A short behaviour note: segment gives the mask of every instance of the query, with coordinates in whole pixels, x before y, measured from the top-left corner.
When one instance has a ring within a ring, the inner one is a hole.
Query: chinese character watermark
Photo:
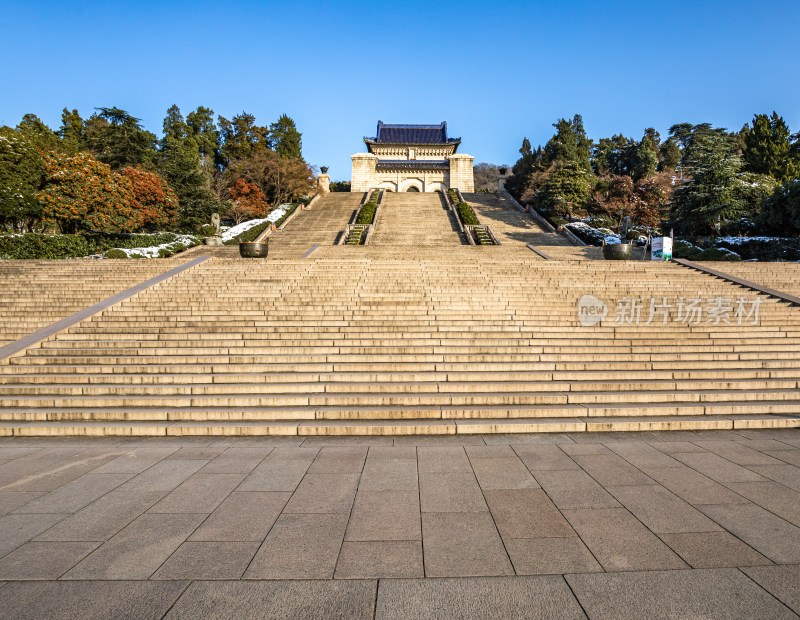
[[[761,298],[750,299],[740,298],[736,299],[718,296],[703,299],[699,293],[694,297],[681,297],[673,301],[665,297],[647,299],[639,297],[621,297],[613,307],[614,325],[666,325],[672,322],[686,326],[701,325],[758,325]],[[608,304],[593,295],[583,295],[578,302],[578,319],[582,326],[593,326],[599,324],[610,314]]]

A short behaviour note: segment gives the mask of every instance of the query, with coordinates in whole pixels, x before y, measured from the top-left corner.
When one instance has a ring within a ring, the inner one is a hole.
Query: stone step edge
[[[740,415],[715,417],[697,416],[668,416],[648,418],[620,418],[514,419],[495,419],[439,421],[406,420],[386,421],[295,421],[291,422],[271,421],[252,421],[208,424],[204,422],[138,423],[117,422],[77,423],[28,423],[0,424],[0,436],[13,437],[52,436],[255,436],[386,435],[431,435],[549,433],[643,431],[718,430],[778,428],[800,428],[800,415]]]

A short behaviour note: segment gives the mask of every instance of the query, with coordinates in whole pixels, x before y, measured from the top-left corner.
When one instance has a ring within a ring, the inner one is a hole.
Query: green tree
[[[142,127],[139,119],[118,108],[101,108],[86,122],[86,137],[88,149],[102,162],[108,164],[114,170],[129,166],[139,166],[152,163],[155,155],[156,136]]]
[[[783,118],[773,111],[772,115],[755,115],[750,130],[744,134],[744,150],[743,157],[745,169],[752,173],[769,175],[781,182],[787,180],[795,178],[800,170],[797,163],[792,156],[791,150],[790,131]]]
[[[62,121],[61,125],[57,133],[61,140],[61,146],[63,151],[71,154],[75,154],[86,148],[84,122],[77,109],[70,110],[65,107],[62,111],[61,117]]]
[[[531,149],[531,144],[527,137],[524,137],[523,140],[521,148],[519,150],[520,154],[524,156],[524,155],[531,154],[532,150]]]
[[[17,131],[24,135],[28,141],[40,150],[45,152],[57,150],[60,145],[60,141],[57,135],[48,127],[34,114],[25,114],[17,127]]]
[[[220,144],[220,135],[214,122],[214,113],[212,109],[200,106],[194,111],[189,113],[186,118],[186,122],[190,130],[190,134],[196,145],[201,159],[201,164],[207,180],[208,188],[211,188],[211,180],[215,167],[221,163],[219,154]]]
[[[631,166],[631,175],[635,182],[655,175],[659,159],[659,153],[658,149],[657,138],[650,133],[646,132],[641,141],[632,149]]]
[[[791,180],[776,188],[773,194],[765,200],[761,212],[761,222],[770,232],[782,236],[800,236],[800,179]]]
[[[220,116],[218,122],[221,142],[220,153],[223,167],[227,167],[231,161],[248,159],[256,149],[271,148],[270,133],[269,128],[256,125],[254,116],[245,112],[240,114],[235,116],[230,120]]]
[[[36,194],[44,182],[45,162],[37,143],[25,132],[5,127],[0,127],[0,227],[19,232],[33,232],[40,227],[43,206]]]
[[[301,149],[302,147],[302,135],[297,129],[294,120],[283,113],[276,123],[270,125],[269,133],[272,148],[282,157],[286,159],[295,158],[302,159]]]
[[[591,170],[591,163],[590,159],[592,147],[592,141],[588,138],[584,129],[581,115],[576,114],[571,121],[563,118],[553,125],[556,129],[556,133],[545,146],[542,159],[545,166],[560,162],[574,162],[587,172]]]
[[[681,151],[676,138],[672,137],[662,143],[659,149],[659,158],[658,171],[663,171],[672,172],[677,168],[680,162],[681,155]]]
[[[163,128],[164,138],[170,138],[182,141],[187,139],[190,134],[190,130],[178,106],[174,104],[167,110],[163,123]]]
[[[594,185],[594,178],[592,174],[586,171],[580,163],[575,161],[564,161],[557,164],[543,186],[541,190],[536,193],[535,199],[537,206],[551,213],[560,213],[570,217],[575,211],[585,209]]]
[[[733,142],[726,132],[712,129],[708,126],[703,126],[700,130],[693,133],[684,150],[691,149],[692,178],[674,191],[673,217],[687,232],[698,234],[719,233],[724,221],[741,217],[746,212],[747,202],[744,196],[744,184],[740,174],[742,162]]]

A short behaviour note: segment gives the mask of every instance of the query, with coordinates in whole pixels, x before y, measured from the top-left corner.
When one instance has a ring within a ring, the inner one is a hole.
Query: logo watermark
[[[681,297],[670,302],[667,297],[645,299],[640,297],[631,298],[625,297],[619,299],[614,308],[614,325],[665,325],[672,323],[689,326],[694,325],[758,325],[761,298],[750,300],[741,297],[737,299],[718,296],[703,299],[698,293],[698,297]],[[608,305],[593,295],[583,295],[578,302],[578,318],[581,325],[589,327],[598,324],[608,316]]]

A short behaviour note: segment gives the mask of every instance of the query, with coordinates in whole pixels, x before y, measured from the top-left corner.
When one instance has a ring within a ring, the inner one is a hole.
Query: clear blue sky
[[[737,130],[756,113],[779,112],[794,131],[800,130],[800,1],[794,0],[664,2],[585,0],[509,2],[313,2],[133,2],[23,2],[6,0],[0,4],[0,74],[2,78],[0,124],[16,125],[24,113],[32,112],[57,129],[62,107],[77,108],[85,118],[98,106],[123,108],[141,119],[146,128],[160,135],[164,111],[175,102],[185,114],[202,104],[229,118],[244,109],[266,125],[287,112],[303,134],[303,153],[310,163],[330,166],[333,179],[350,179],[350,155],[364,150],[363,135],[374,135],[376,122],[437,123],[446,119],[451,135],[463,137],[462,151],[474,155],[477,162],[514,163],[524,136],[534,145],[548,141],[555,120],[581,113],[588,133],[594,140],[617,133],[639,138],[648,125],[665,135],[670,124],[707,122]]]

